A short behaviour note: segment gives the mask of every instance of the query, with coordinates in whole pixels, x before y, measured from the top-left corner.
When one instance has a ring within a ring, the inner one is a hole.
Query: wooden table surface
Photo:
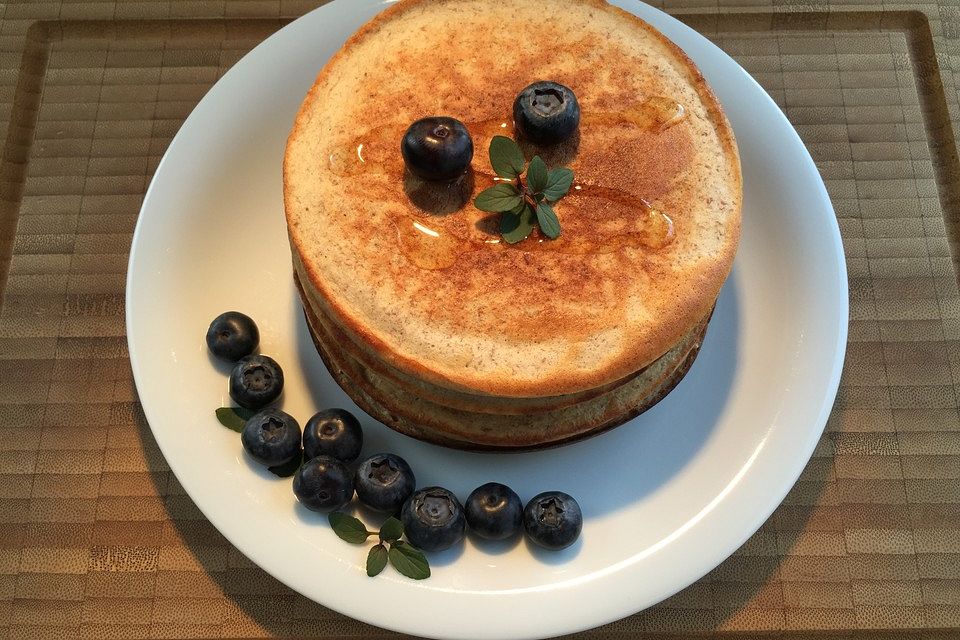
[[[124,337],[124,282],[129,244],[143,194],[167,145],[195,104],[226,69],[268,34],[320,3],[289,0],[146,1],[40,0],[0,4],[0,139],[4,140],[0,179],[0,638],[368,637],[388,634],[330,611],[292,592],[243,557],[202,516],[169,471],[137,403]],[[838,400],[814,457],[780,508],[739,551],[698,583],[648,611],[582,635],[591,639],[761,632],[762,637],[805,637],[814,629],[836,638],[953,638],[960,621],[960,302],[954,261],[960,212],[960,167],[953,133],[959,113],[954,71],[960,64],[960,7],[954,2],[889,3],[680,0],[658,5],[700,30],[738,60],[773,95],[810,149],[833,200],[844,240],[850,279],[851,322],[846,365]]]

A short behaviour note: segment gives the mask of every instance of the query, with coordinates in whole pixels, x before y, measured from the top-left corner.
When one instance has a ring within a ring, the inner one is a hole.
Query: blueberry
[[[294,476],[293,491],[299,501],[309,510],[325,512],[334,510],[348,504],[354,495],[354,483],[353,476],[348,467],[342,462],[329,456],[322,455],[313,458],[303,464]]]
[[[363,504],[376,511],[391,513],[397,513],[415,488],[415,477],[409,465],[401,457],[391,454],[376,454],[363,461],[356,470],[355,486],[358,497]]]
[[[466,502],[465,509],[466,520],[472,531],[482,538],[493,540],[502,540],[515,536],[523,527],[523,505],[518,495],[508,487],[500,483],[490,482],[479,487],[470,494]]]
[[[472,138],[463,123],[450,117],[427,117],[414,122],[408,129],[401,142],[401,152],[408,169],[414,174],[426,180],[444,181],[453,179],[464,173],[472,160],[474,150]]]
[[[268,356],[260,355],[251,355],[243,358],[236,364],[231,372],[229,380],[229,394],[240,406],[253,410],[258,410],[272,402],[281,394],[284,381],[282,369],[277,362]]]
[[[539,494],[529,501],[524,510],[524,526],[527,534],[533,542],[542,547],[554,550],[566,548],[575,542],[582,529],[582,512],[576,500],[569,495],[558,490]]]
[[[234,362],[254,352],[259,344],[259,332],[257,326],[251,318],[242,313],[234,311],[228,311],[216,317],[210,324],[206,334],[206,342],[209,349],[216,357],[227,361]]]
[[[289,462],[300,453],[301,430],[296,420],[285,412],[275,409],[264,409],[248,419],[241,434],[241,439],[244,449],[257,461],[268,466],[276,466]]]
[[[439,487],[429,487],[416,492],[405,502],[401,514],[405,534],[410,543],[424,551],[440,551],[455,545],[463,539],[466,524],[463,508],[454,493]]]
[[[358,457],[362,447],[363,435],[359,421],[354,415],[343,409],[329,409],[320,412],[311,417],[306,424],[303,436],[304,451],[306,459],[311,459],[319,455],[326,455],[345,462],[351,462]]]
[[[542,144],[552,144],[563,141],[576,131],[580,122],[580,107],[573,91],[565,86],[554,82],[542,81],[527,86],[516,98],[513,107],[513,115],[516,128],[521,135],[532,142]]]

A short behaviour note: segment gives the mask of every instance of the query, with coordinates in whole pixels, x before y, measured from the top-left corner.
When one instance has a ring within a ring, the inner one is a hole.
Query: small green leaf
[[[547,183],[543,191],[546,199],[551,202],[555,202],[567,194],[572,185],[574,177],[574,172],[568,168],[561,167],[553,169],[549,171]]]
[[[398,542],[391,545],[388,555],[390,562],[398,572],[407,577],[418,580],[424,579],[430,577],[430,570],[428,562],[426,558],[422,552],[409,544],[402,542]]]
[[[398,540],[402,537],[404,529],[401,521],[394,517],[389,517],[383,524],[380,529],[379,536],[381,541],[386,542],[394,542]]]
[[[479,210],[496,213],[499,212],[509,211],[518,205],[522,201],[522,197],[513,185],[507,184],[498,184],[483,191],[475,199],[474,204]]]
[[[522,151],[515,141],[505,136],[495,136],[491,141],[489,152],[491,164],[495,172],[502,178],[515,179],[523,173],[526,163]]]
[[[296,473],[303,462],[303,453],[301,449],[301,452],[287,463],[270,467],[268,467],[268,470],[279,477],[284,478],[293,476]]]
[[[543,192],[547,186],[549,177],[547,165],[539,156],[535,156],[531,161],[527,170],[527,186],[530,191],[536,194]]]
[[[387,563],[388,559],[388,553],[386,547],[382,544],[378,544],[370,549],[367,559],[366,566],[366,572],[369,577],[373,577],[377,575],[383,570]]]
[[[501,215],[499,229],[501,235],[509,234],[515,231],[519,225],[521,220],[520,214],[511,212],[503,212]]]
[[[527,205],[528,207],[526,200],[521,200],[517,205],[517,206],[510,210],[509,214],[510,213],[517,215],[519,215],[526,211]]]
[[[256,413],[252,411],[241,407],[223,407],[216,409],[216,417],[223,426],[227,427],[236,432],[242,432],[247,420]]]
[[[505,241],[510,244],[515,244],[522,241],[529,236],[533,229],[533,212],[531,207],[527,204],[523,203],[522,211],[518,214],[513,212],[501,214],[500,232]]]
[[[327,518],[335,534],[342,539],[350,543],[357,544],[365,542],[369,535],[375,535],[375,533],[367,531],[363,523],[358,519],[341,512],[331,512]]]
[[[545,202],[538,203],[536,213],[538,223],[542,232],[550,239],[556,239],[561,233],[560,224],[555,212],[550,205]]]

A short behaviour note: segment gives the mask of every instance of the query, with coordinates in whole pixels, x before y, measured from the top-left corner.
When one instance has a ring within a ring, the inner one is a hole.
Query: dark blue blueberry
[[[500,483],[490,482],[479,487],[470,494],[465,505],[466,520],[472,531],[482,538],[493,540],[502,540],[515,536],[523,527],[523,505],[518,495],[510,488]]]
[[[513,115],[516,129],[523,137],[532,142],[540,144],[552,144],[560,142],[571,136],[579,128],[580,118],[580,107],[573,91],[565,86],[554,82],[542,81],[527,86],[516,98],[513,107]]]
[[[211,323],[206,334],[206,342],[209,349],[216,357],[227,361],[234,362],[253,353],[259,345],[259,331],[253,320],[244,314],[234,311],[228,311],[216,317]]]
[[[363,433],[358,419],[348,411],[341,409],[329,409],[317,413],[309,419],[305,426],[303,438],[304,451],[306,459],[310,459],[320,455],[326,455],[345,462],[351,462],[359,456],[363,442]]]
[[[276,409],[264,409],[248,419],[241,434],[241,439],[244,449],[257,461],[268,466],[277,466],[289,462],[300,453],[301,431],[298,422],[287,413]]]
[[[450,117],[427,117],[414,122],[408,129],[401,142],[401,152],[407,167],[413,174],[427,180],[451,180],[463,174],[471,162],[474,151],[472,138],[463,123]]]
[[[251,355],[243,358],[236,364],[231,372],[229,380],[229,394],[240,406],[253,410],[258,410],[277,399],[282,392],[284,380],[282,369],[277,362],[268,356],[260,355]]]
[[[309,510],[324,512],[335,510],[349,503],[354,493],[354,484],[353,475],[348,467],[342,462],[329,456],[322,455],[313,458],[304,463],[294,476],[293,490],[298,500]]]
[[[401,514],[405,534],[410,543],[424,551],[441,551],[454,545],[463,540],[466,522],[463,508],[454,493],[439,487],[429,487],[416,492],[405,502]]]
[[[409,496],[413,493],[416,483],[414,473],[404,459],[392,454],[376,454],[363,461],[356,470],[355,486],[358,497],[363,504],[376,511],[396,514]]]
[[[553,550],[563,549],[574,543],[579,536],[582,529],[582,512],[576,500],[569,495],[558,490],[539,494],[529,501],[524,510],[524,528],[531,541],[542,547]]]

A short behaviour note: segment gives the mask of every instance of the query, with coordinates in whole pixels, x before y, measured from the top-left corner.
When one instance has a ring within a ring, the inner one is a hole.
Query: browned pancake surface
[[[664,353],[708,313],[731,266],[739,234],[741,193],[739,167],[732,133],[715,100],[691,62],[644,22],[595,0],[449,0],[406,0],[390,8],[354,36],[324,69],[303,105],[288,145],[284,171],[286,211],[292,246],[301,262],[305,289],[325,301],[330,319],[397,369],[441,386],[478,393],[526,397],[569,394],[599,387],[632,374]],[[487,149],[492,134],[509,133],[512,100],[524,86],[538,79],[553,79],[574,89],[585,116],[576,142],[554,149],[524,149],[575,169],[578,187],[556,206],[564,232],[557,242],[534,237],[514,247],[497,242],[494,217],[476,210],[469,201],[491,183]],[[410,122],[428,115],[450,115],[468,123],[476,148],[472,172],[458,183],[440,188],[405,177],[399,141]],[[659,103],[682,105],[687,116],[667,128],[642,120]],[[639,206],[641,198],[672,219],[674,236],[667,244],[661,217]]]

